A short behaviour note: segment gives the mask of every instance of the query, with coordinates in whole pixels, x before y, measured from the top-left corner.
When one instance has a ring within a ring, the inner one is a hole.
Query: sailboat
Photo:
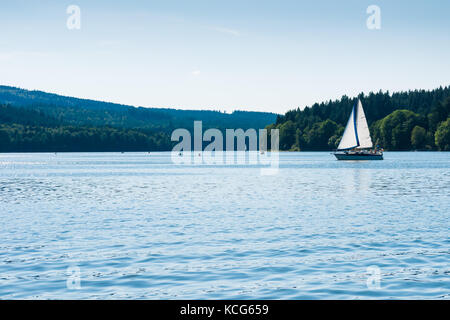
[[[358,101],[353,108],[341,140],[336,152],[334,154],[338,160],[383,160],[383,152],[377,148],[373,148],[373,144],[361,101],[358,98]]]

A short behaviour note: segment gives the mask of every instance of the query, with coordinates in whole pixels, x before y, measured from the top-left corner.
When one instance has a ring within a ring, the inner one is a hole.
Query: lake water
[[[262,176],[258,166],[188,165],[173,165],[169,153],[0,154],[0,298],[5,299],[345,299],[432,299],[450,299],[450,153],[386,152],[384,161],[358,162],[337,162],[329,152],[318,153],[281,153],[279,174]]]

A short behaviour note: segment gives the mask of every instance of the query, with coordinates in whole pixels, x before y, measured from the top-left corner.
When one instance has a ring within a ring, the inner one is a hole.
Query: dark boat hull
[[[339,160],[383,160],[383,156],[382,154],[378,154],[360,153],[361,154],[355,153],[334,153],[335,157]]]

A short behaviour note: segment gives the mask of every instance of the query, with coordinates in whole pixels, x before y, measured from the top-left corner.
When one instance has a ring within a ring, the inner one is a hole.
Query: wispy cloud
[[[196,76],[200,75],[201,71],[199,70],[195,70],[191,72],[192,74],[192,75]]]
[[[98,42],[98,45],[103,48],[108,47],[115,47],[119,45],[120,43],[119,41],[113,40],[102,40]]]
[[[235,36],[239,36],[242,34],[237,30],[228,28],[218,27],[214,27],[213,30],[226,34],[227,34]]]
[[[8,52],[1,52],[0,55],[0,60],[11,60],[17,58],[29,58],[36,57],[40,58],[44,57],[48,57],[50,54],[46,52],[26,51],[12,51]]]

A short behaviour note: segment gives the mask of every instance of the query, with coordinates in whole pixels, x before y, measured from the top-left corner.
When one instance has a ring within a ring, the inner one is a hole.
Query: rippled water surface
[[[338,162],[328,153],[281,153],[279,174],[265,177],[256,166],[192,166],[172,164],[169,153],[43,154],[0,154],[0,299],[74,299],[139,299],[329,299],[450,298],[450,153],[412,153],[386,153],[384,161],[356,162]],[[73,289],[73,278],[68,267],[80,268],[80,289]],[[372,270],[380,270],[380,285],[377,289],[376,273]]]

